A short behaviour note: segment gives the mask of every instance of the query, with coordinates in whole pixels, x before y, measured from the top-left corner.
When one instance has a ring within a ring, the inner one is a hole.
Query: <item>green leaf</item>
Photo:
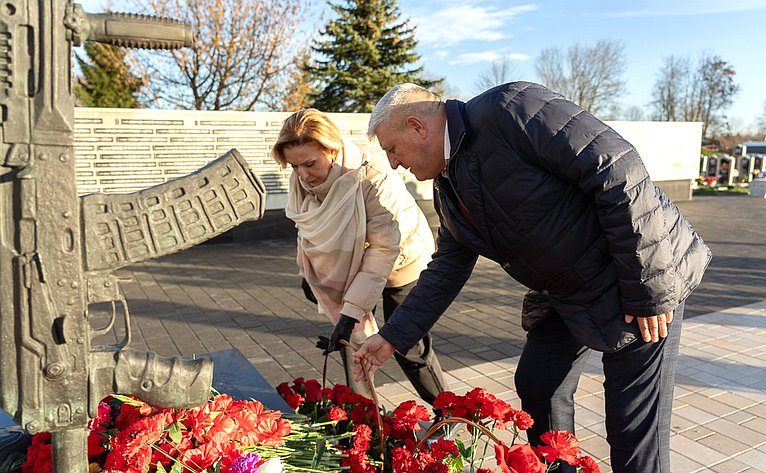
[[[184,469],[184,466],[180,459],[173,464],[169,473],[183,473]]]
[[[181,434],[182,427],[180,423],[181,422],[177,422],[172,424],[168,430],[168,434],[172,441],[177,444],[181,443],[182,437],[182,432]]]
[[[146,403],[142,401],[126,396],[118,394],[112,394],[111,396],[125,404],[126,404],[139,407],[145,405]]]
[[[159,473],[167,473],[167,470],[162,466],[161,462],[158,461],[156,465],[156,472]]]
[[[312,468],[316,469],[318,467],[326,449],[326,441],[323,439],[317,439],[315,446],[315,451],[312,463]]]
[[[464,470],[464,461],[462,456],[455,456],[448,466],[449,472],[452,473],[462,473]]]
[[[473,452],[473,446],[466,447],[464,443],[460,440],[456,439],[454,440],[458,447],[460,453],[463,458],[470,458]]]

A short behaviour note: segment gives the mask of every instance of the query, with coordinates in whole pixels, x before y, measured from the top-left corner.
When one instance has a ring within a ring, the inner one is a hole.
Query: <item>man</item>
[[[454,100],[445,102],[414,83],[396,86],[379,101],[371,115],[368,134],[377,138],[393,167],[407,167],[419,180],[434,179],[434,205],[441,220],[435,256],[411,293],[378,333],[368,339],[355,355],[355,362],[373,371],[396,351],[404,352],[429,331],[469,278],[479,254],[499,263],[509,275],[531,289],[525,304],[525,314],[538,314],[524,321],[529,332],[514,380],[524,408],[536,420],[528,439],[535,445],[540,434],[551,429],[574,431],[574,393],[589,349],[601,351],[605,375],[606,427],[614,472],[669,472],[669,426],[684,300],[699,283],[711,256],[708,248],[666,196],[651,181],[635,148],[609,127],[573,103],[542,86],[521,81],[495,87],[465,103]],[[575,471],[566,464],[556,471]]]

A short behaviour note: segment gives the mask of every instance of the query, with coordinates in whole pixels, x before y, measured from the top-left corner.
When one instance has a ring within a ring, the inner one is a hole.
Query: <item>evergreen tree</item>
[[[431,88],[440,84],[442,80],[428,80],[423,77],[423,68],[414,65],[421,58],[415,51],[417,42],[414,36],[414,27],[410,27],[407,21],[401,21],[396,0],[344,0],[344,4],[329,4],[338,17],[326,25],[321,34],[324,39],[316,40],[312,48],[319,56],[315,63],[307,68],[313,88],[310,98],[313,106],[327,112],[370,112],[383,94],[396,84],[404,82],[414,82],[426,88]]]
[[[76,54],[76,59],[81,71],[74,89],[77,105],[88,107],[121,108],[139,108],[136,96],[143,86],[142,79],[132,74],[126,61],[126,51],[122,48],[102,43],[88,42],[84,44],[85,59],[80,54]]]

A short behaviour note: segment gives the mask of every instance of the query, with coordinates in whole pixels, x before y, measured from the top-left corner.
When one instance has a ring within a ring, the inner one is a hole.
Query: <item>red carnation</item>
[[[404,428],[415,431],[422,429],[418,423],[418,421],[427,421],[431,418],[425,407],[417,404],[416,401],[410,400],[402,403],[394,410],[393,415],[394,419]]]
[[[348,417],[346,411],[341,408],[333,406],[329,410],[325,415],[328,420],[333,421],[337,421],[346,420]]]
[[[296,412],[305,401],[304,397],[297,393],[291,393],[284,397],[287,404]]]
[[[143,473],[148,470],[152,456],[152,451],[151,447],[144,445],[132,451],[128,456],[122,449],[115,449],[108,454],[104,467],[105,471],[118,471],[122,473]]]
[[[89,432],[87,440],[87,449],[89,457],[95,457],[105,452],[105,445],[107,443],[106,427],[100,425]]]
[[[533,425],[534,421],[532,417],[527,412],[520,410],[512,410],[512,419],[515,424],[519,430],[527,430]]]
[[[253,431],[248,433],[253,435],[257,440],[257,445],[270,446],[279,446],[285,443],[283,437],[289,434],[291,430],[290,423],[280,418],[281,414],[273,410],[272,413],[263,415],[258,418],[257,422],[254,426]]]
[[[456,394],[450,391],[444,391],[438,395],[433,404],[434,409],[441,409],[446,414],[457,417],[467,417],[468,412],[465,406],[463,397]]]
[[[377,425],[376,413],[377,409],[373,404],[358,404],[352,408],[348,415],[354,424],[360,425],[362,424]]]
[[[22,465],[22,473],[53,473],[51,435],[49,432],[42,432],[33,436],[31,444],[27,449],[27,455],[26,459]]]
[[[596,462],[591,456],[583,455],[578,458],[578,466],[582,469],[582,473],[600,473],[600,468]]]
[[[305,382],[305,397],[307,402],[316,403],[322,401],[322,390],[321,386],[318,381],[312,379]]]
[[[284,382],[279,384],[276,388],[277,393],[281,395],[280,396],[284,398],[288,395],[293,394],[293,390],[292,390],[287,382]]]
[[[296,392],[304,390],[303,389],[304,384],[306,380],[302,377],[298,377],[293,381],[293,385],[292,387]]]
[[[330,401],[336,404],[340,405],[347,404],[352,397],[353,393],[349,387],[345,385],[341,384],[335,384],[329,396]]]
[[[459,454],[459,450],[455,442],[451,440],[448,440],[442,437],[443,438],[438,438],[435,442],[430,445],[431,451],[434,458],[440,461],[449,455],[458,456]]]
[[[483,388],[475,388],[464,396],[464,404],[470,416],[475,419],[492,418],[497,420],[501,420],[506,412],[510,409],[509,405],[488,392]]]
[[[219,394],[209,401],[208,405],[211,411],[218,411],[225,412],[230,405],[234,400],[228,395],[223,394]]]
[[[421,471],[417,461],[413,458],[412,454],[409,450],[399,447],[398,447],[391,450],[392,463],[393,473],[420,473]]]
[[[445,464],[438,462],[430,462],[420,467],[422,472],[423,473],[449,473],[449,467]]]
[[[517,444],[509,447],[502,443],[499,445],[495,445],[495,455],[498,466],[503,473],[545,473],[547,466],[542,462],[529,444]]]
[[[538,447],[538,450],[545,460],[551,463],[558,459],[566,462],[571,465],[577,465],[581,452],[577,438],[572,433],[561,430],[556,431],[548,431],[541,435],[540,441],[545,444]]]
[[[362,452],[366,452],[370,446],[370,442],[372,438],[372,431],[369,425],[365,424],[355,425],[354,430],[355,434],[352,443],[352,449]]]

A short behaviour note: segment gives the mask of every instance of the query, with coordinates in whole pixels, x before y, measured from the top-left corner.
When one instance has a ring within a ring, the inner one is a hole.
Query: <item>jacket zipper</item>
[[[461,198],[454,185],[450,176],[449,168],[447,170],[447,179],[450,184],[453,193],[457,201],[458,207],[459,212],[473,229],[476,233],[480,233],[477,225]],[[463,140],[463,135],[460,139],[458,143],[458,149]]]

